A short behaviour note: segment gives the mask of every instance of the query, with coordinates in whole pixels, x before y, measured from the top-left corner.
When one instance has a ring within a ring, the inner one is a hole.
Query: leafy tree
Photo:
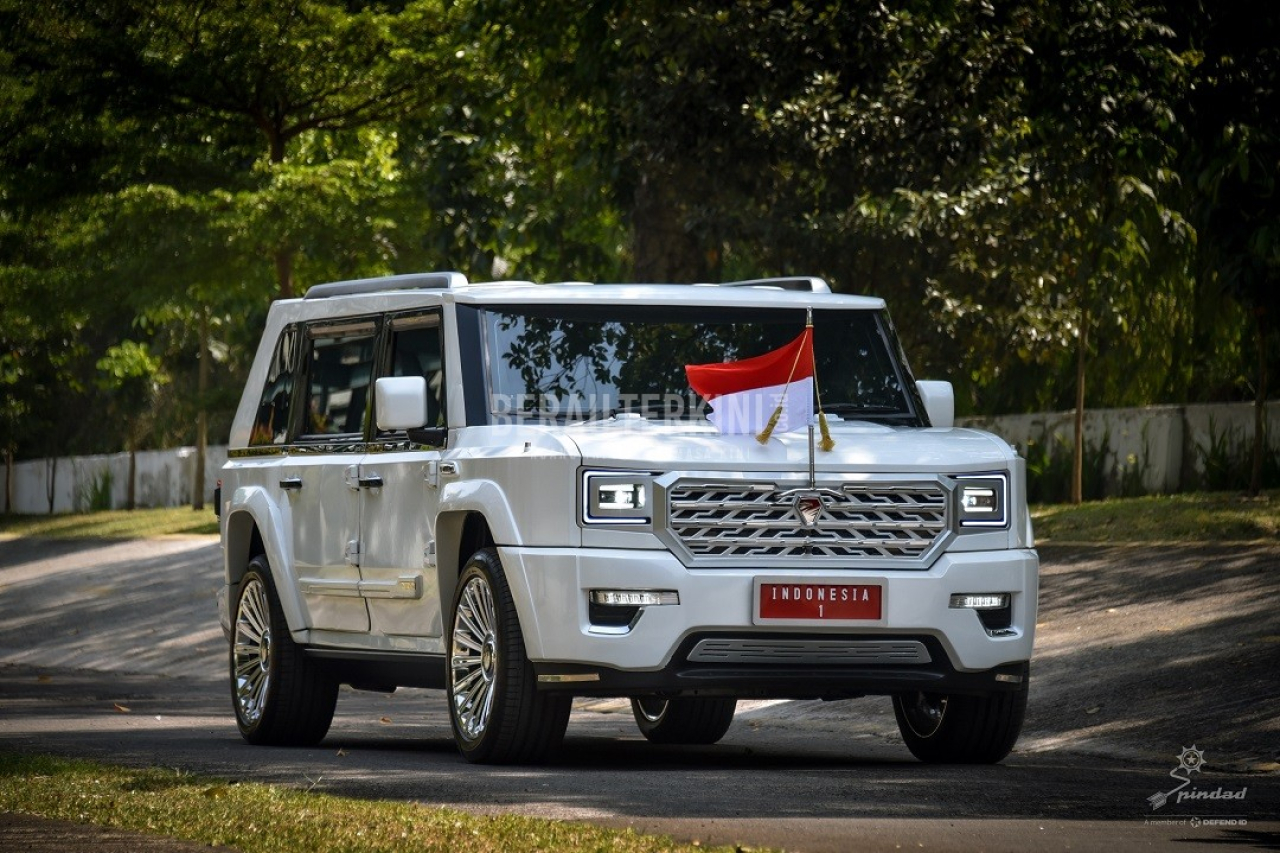
[[[1280,160],[1280,14],[1271,4],[1214,4],[1193,19],[1185,19],[1185,42],[1203,55],[1188,97],[1188,137],[1182,166],[1188,186],[1191,215],[1201,237],[1197,269],[1206,304],[1225,297],[1241,306],[1251,321],[1255,364],[1250,384],[1256,413],[1248,491],[1256,496],[1262,487],[1263,464],[1268,447],[1265,412],[1276,333],[1275,317],[1280,313],[1280,206],[1276,203]],[[1204,347],[1215,348],[1223,342],[1216,328],[1204,339]]]

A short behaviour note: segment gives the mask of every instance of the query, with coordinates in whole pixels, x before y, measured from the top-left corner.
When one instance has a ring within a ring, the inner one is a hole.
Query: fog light
[[[615,607],[641,607],[679,604],[678,591],[632,590],[591,590],[590,595],[591,603],[602,606]]]
[[[957,609],[990,610],[995,610],[1007,607],[1009,603],[1009,594],[955,594],[950,597],[950,607]]]

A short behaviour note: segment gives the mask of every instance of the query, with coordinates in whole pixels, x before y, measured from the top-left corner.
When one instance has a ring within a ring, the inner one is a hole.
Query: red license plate
[[[882,587],[878,585],[857,584],[775,583],[766,582],[759,585],[758,615],[762,619],[848,620],[879,620],[882,616]]]

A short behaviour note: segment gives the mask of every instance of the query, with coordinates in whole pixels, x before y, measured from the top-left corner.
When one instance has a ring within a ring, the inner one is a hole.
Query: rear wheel
[[[314,745],[324,738],[332,721],[338,693],[338,683],[317,664],[306,657],[302,649],[293,642],[274,587],[269,565],[264,555],[253,559],[240,585],[233,616],[233,633],[230,651],[231,691],[238,728],[243,738],[250,743],[264,745]]]
[[[631,698],[632,711],[639,729],[650,742],[662,744],[715,744],[726,734],[732,722],[736,708],[736,699],[710,698],[688,698],[666,699],[651,697]]]
[[[1020,689],[977,695],[954,695],[920,692],[894,695],[893,700],[894,710],[901,734],[911,752],[922,761],[930,763],[997,763],[1008,755],[1019,737],[1024,719],[1028,693],[1028,668],[1024,667]]]
[[[540,763],[550,758],[561,745],[570,714],[572,697],[537,692],[535,671],[526,656],[515,605],[496,550],[488,547],[473,555],[460,577],[453,604],[448,643],[449,650],[448,699],[455,742],[467,760],[478,763]]]

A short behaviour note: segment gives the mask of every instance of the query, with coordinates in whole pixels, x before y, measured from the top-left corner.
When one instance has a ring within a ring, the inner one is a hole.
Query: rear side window
[[[295,370],[297,366],[299,330],[296,326],[285,327],[280,337],[270,364],[250,438],[250,446],[281,444],[285,443],[288,435]]]
[[[314,328],[310,330],[308,345],[308,406],[302,431],[303,436],[363,435],[374,361],[376,327],[371,323],[337,328]]]

